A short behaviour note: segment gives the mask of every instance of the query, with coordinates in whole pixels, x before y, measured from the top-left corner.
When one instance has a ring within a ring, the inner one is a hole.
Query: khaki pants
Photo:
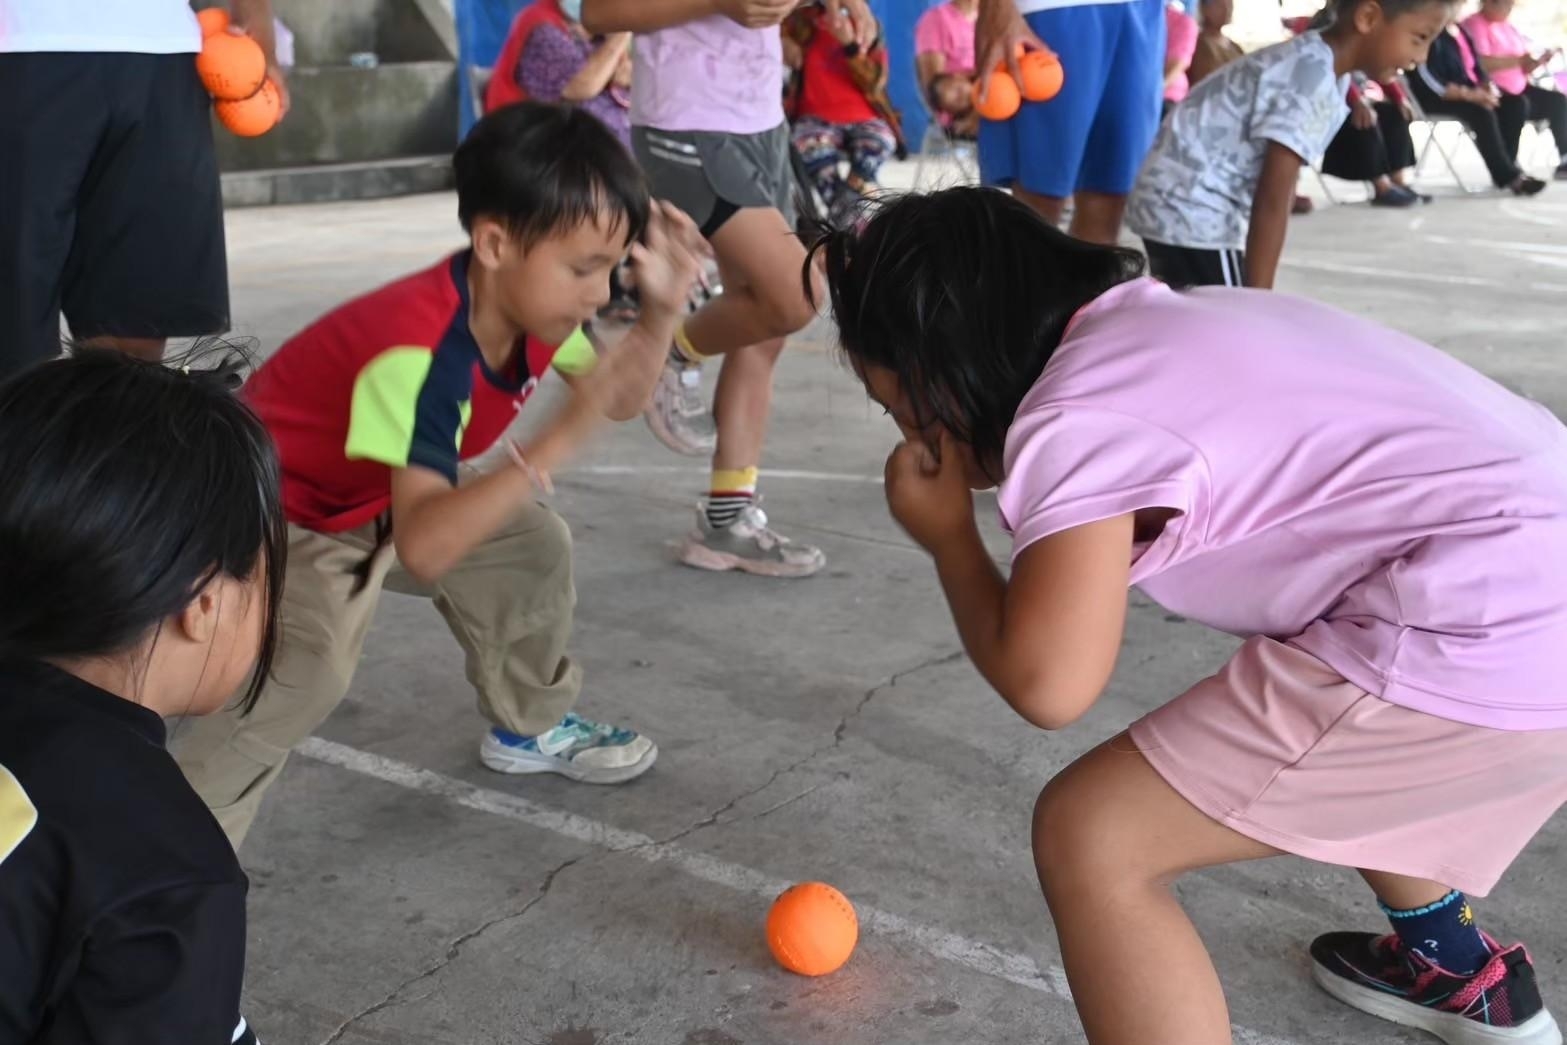
[[[466,656],[466,676],[477,692],[480,711],[495,725],[518,734],[533,735],[553,727],[571,707],[580,691],[581,670],[566,654],[575,603],[570,532],[564,521],[547,507],[532,505],[511,524],[468,556],[431,588],[418,584],[398,566],[390,541],[376,549],[373,524],[345,533],[325,534],[291,525],[279,647],[271,678],[252,713],[242,717],[233,709],[181,723],[170,746],[192,786],[206,802],[237,849],[251,826],[267,787],[278,777],[292,747],[310,735],[328,716],[348,691],[381,590],[431,597]],[[355,591],[365,571],[357,571],[371,554],[367,584]]]

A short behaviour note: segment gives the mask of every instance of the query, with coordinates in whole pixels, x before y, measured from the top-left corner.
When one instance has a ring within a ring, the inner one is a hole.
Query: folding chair
[[[1434,149],[1441,158],[1449,173],[1462,191],[1469,194],[1487,191],[1486,187],[1474,188],[1466,181],[1459,170],[1455,160],[1455,155],[1461,143],[1467,141],[1473,144],[1473,137],[1466,124],[1455,117],[1429,114],[1422,108],[1417,96],[1401,73],[1398,79],[1417,121],[1425,125],[1427,134],[1425,143],[1418,155],[1414,173],[1416,180],[1420,177],[1429,155]],[[1440,133],[1441,127],[1454,125],[1459,129],[1450,146],[1442,144]]]

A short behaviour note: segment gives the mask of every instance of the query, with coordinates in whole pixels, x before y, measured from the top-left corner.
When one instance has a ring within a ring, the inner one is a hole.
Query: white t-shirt
[[[1087,6],[1100,6],[1108,4],[1121,4],[1133,2],[1133,0],[1018,0],[1017,5],[1019,12],[1025,15],[1047,10],[1063,8]]]
[[[199,27],[188,0],[0,0],[0,52],[122,52],[164,54],[199,52],[202,43]]]
[[[1307,164],[1316,165],[1349,113],[1346,97],[1350,77],[1336,77],[1333,51],[1317,32],[1308,32],[1292,40],[1246,55],[1204,78],[1164,123],[1136,183],[1127,210],[1127,227],[1143,238],[1172,246],[1216,250],[1239,250],[1245,247],[1253,198],[1269,142],[1277,142],[1299,155]]]

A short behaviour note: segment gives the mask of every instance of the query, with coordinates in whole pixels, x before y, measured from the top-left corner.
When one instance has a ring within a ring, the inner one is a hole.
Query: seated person
[[[1503,97],[1480,62],[1478,49],[1468,31],[1455,22],[1433,40],[1427,60],[1408,81],[1416,98],[1426,114],[1453,117],[1463,122],[1470,131],[1496,186],[1520,196],[1532,196],[1543,190],[1546,183],[1525,174],[1516,162],[1516,135],[1509,150],[1498,118]]]
[[[1431,201],[1431,197],[1416,192],[1408,186],[1417,159],[1408,126],[1415,116],[1402,88],[1394,81],[1381,84],[1364,77],[1356,77],[1346,96],[1352,113],[1327,148],[1322,164],[1322,172],[1344,180],[1370,182],[1373,190],[1372,206],[1405,207]]]
[[[879,170],[889,156],[902,151],[900,123],[884,92],[888,74],[886,51],[879,39],[864,53],[856,42],[855,27],[836,0],[828,0],[828,7],[814,5],[797,9],[783,24],[786,60],[795,70],[785,108],[792,126],[792,141],[813,184],[828,209],[828,221],[839,228],[852,221],[861,199],[876,192]],[[847,178],[841,175],[838,164],[846,158],[850,169]]]
[[[1515,0],[1482,0],[1480,10],[1462,22],[1478,52],[1480,64],[1500,92],[1497,115],[1505,146],[1516,160],[1523,125],[1531,121],[1544,119],[1549,125],[1558,154],[1556,180],[1567,180],[1567,94],[1530,82],[1531,75],[1555,56],[1555,51],[1533,52],[1525,38],[1509,20]]]
[[[1199,0],[1198,11],[1199,36],[1187,72],[1188,85],[1193,87],[1222,66],[1243,56],[1244,50],[1223,32],[1233,19],[1233,0]]]
[[[630,149],[629,88],[631,33],[619,33],[593,38],[580,23],[581,0],[534,0],[520,11],[508,34],[485,95],[485,112],[524,100],[577,104],[599,119]]]
[[[954,138],[973,139],[977,136],[979,117],[973,102],[973,92],[974,80],[971,76],[944,72],[936,74],[931,80],[927,89],[927,102],[932,112]]]
[[[1171,108],[1186,97],[1190,89],[1188,70],[1193,59],[1199,33],[1197,23],[1176,3],[1169,3],[1165,9],[1167,36],[1163,83],[1162,116],[1167,116]]]

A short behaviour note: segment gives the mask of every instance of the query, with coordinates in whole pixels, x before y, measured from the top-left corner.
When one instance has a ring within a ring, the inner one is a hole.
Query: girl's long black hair
[[[894,372],[922,429],[938,424],[974,449],[977,460],[993,480],[999,481],[1005,435],[1021,402],[1059,344],[1073,315],[1096,296],[1143,273],[1143,257],[1135,251],[1078,241],[1043,221],[1026,205],[997,189],[967,187],[897,197],[877,207],[864,229],[829,232],[813,245],[805,269],[806,292],[812,295],[811,268],[822,254],[831,306],[843,351],[858,374],[870,363]]]
[[[246,580],[265,568],[264,628],[260,658],[241,707],[250,711],[266,679],[274,656],[287,544],[277,456],[263,424],[234,394],[244,360],[236,350],[223,346],[197,348],[188,359],[198,366],[178,369],[135,360],[113,351],[85,349],[24,371],[0,386],[0,659],[54,660],[109,656],[133,651],[219,574]]]

